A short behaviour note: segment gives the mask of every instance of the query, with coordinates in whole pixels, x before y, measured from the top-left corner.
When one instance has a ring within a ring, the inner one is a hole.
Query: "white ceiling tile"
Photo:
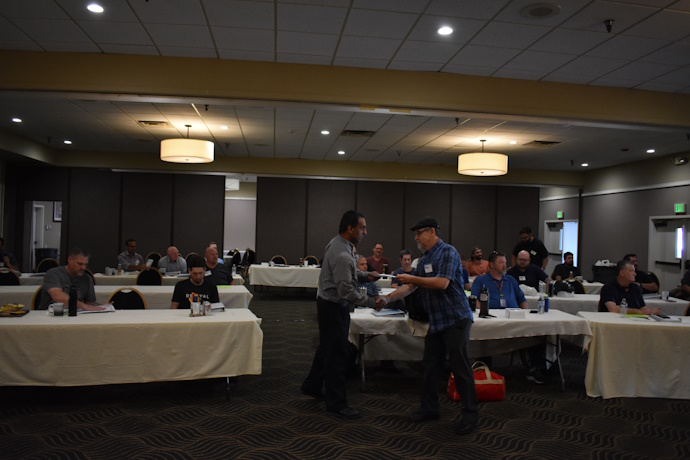
[[[543,78],[548,72],[542,71],[523,70],[515,69],[510,69],[502,68],[495,72],[493,76],[501,78],[511,78],[529,80],[539,80]]]
[[[219,27],[212,27],[213,34],[216,44],[219,49],[229,50],[233,49],[247,51],[274,52],[274,31],[251,29],[246,29]]]
[[[277,30],[331,34],[340,32],[342,28],[347,12],[345,8],[339,8],[286,4],[278,4],[277,23]]]
[[[554,72],[544,77],[542,81],[548,81],[564,83],[581,84],[585,85],[592,81],[594,77],[593,76],[579,75],[569,74],[565,74]]]
[[[83,21],[79,23],[84,30],[95,42],[99,43],[137,45],[152,45],[151,40],[141,24],[137,23],[113,22],[108,23],[91,21]]]
[[[467,65],[459,64],[449,64],[444,66],[442,70],[444,72],[480,76],[490,76],[496,71],[496,67],[483,67]]]
[[[600,57],[584,56],[575,59],[565,65],[556,72],[563,75],[569,75],[595,77],[602,76],[616,69],[626,65],[631,61],[616,59],[611,59]]]
[[[128,2],[135,11],[139,19],[144,23],[199,25],[204,25],[206,22],[199,0],[167,0],[163,2],[158,1],[132,2]]]
[[[396,59],[390,63],[390,65],[386,68],[396,70],[423,71],[428,71],[433,72],[440,71],[443,65],[442,63],[420,62],[416,62],[404,61]]]
[[[683,11],[690,12],[690,0],[678,0],[669,5],[669,9],[679,11]]]
[[[421,13],[425,7],[425,3],[417,0],[354,0],[353,4],[353,8],[404,12],[417,13]]]
[[[671,44],[652,53],[641,58],[642,61],[647,62],[674,65],[685,65],[690,64],[690,44]]]
[[[515,69],[524,70],[543,71],[550,72],[562,66],[576,58],[576,55],[550,53],[535,51],[524,51],[502,67],[505,69]]]
[[[0,41],[28,41],[30,40],[28,36],[3,17],[0,17]]]
[[[337,59],[356,58],[363,58],[373,60],[389,60],[393,55],[400,44],[400,40],[377,38],[349,37],[343,36],[337,52]]]
[[[658,9],[644,6],[623,3],[621,2],[596,0],[562,24],[563,28],[606,32],[606,27],[603,20],[608,19],[614,19],[612,33],[618,34],[658,11]]]
[[[211,25],[220,26],[246,28],[273,29],[274,25],[274,8],[273,3],[250,1],[220,0],[204,0],[204,5],[205,11]]]
[[[396,60],[408,61],[446,63],[453,55],[459,51],[461,45],[450,43],[436,43],[410,40],[406,40],[395,55]]]
[[[661,76],[651,81],[655,83],[685,86],[690,86],[690,67],[685,67],[678,69]]]
[[[88,43],[62,42],[43,42],[39,41],[39,43],[46,51],[55,52],[75,52],[96,53],[100,53],[101,51],[96,45],[90,42]]]
[[[530,47],[530,50],[562,53],[571,54],[581,54],[611,38],[611,35],[604,32],[598,32],[584,31],[569,29],[555,29],[536,43]]]
[[[105,2],[101,1],[97,2],[106,10],[102,13],[94,13],[85,8],[90,2],[79,0],[55,0],[66,13],[73,19],[77,21],[130,22],[138,22],[137,17],[129,6],[129,2],[121,1],[109,1]]]
[[[519,50],[471,45],[465,45],[460,51],[450,62],[450,64],[457,65],[471,66],[475,67],[496,68],[500,67],[513,58],[520,52]]]
[[[523,14],[523,8],[536,4],[543,5],[532,0],[512,0],[509,5],[498,13],[493,19],[499,21],[529,24],[535,24],[551,26],[556,26],[562,23],[583,8],[586,4],[591,3],[591,0],[569,0],[566,2],[558,2],[557,5],[561,8],[557,15],[549,17],[541,17],[537,18]]]
[[[345,35],[361,36],[368,37],[393,38],[402,39],[407,35],[416,21],[418,16],[414,14],[368,10],[356,9],[352,9],[348,16],[344,31]]]
[[[298,32],[277,31],[277,49],[278,53],[301,54],[323,56],[333,56],[338,42],[338,35],[314,34]]]
[[[593,49],[586,54],[590,56],[619,59],[627,59],[629,60],[638,59],[663,47],[668,45],[668,41],[659,40],[627,36],[617,36]]]
[[[0,40],[0,49],[6,50],[27,51],[43,51],[43,48],[33,41],[10,41]]]
[[[509,3],[509,0],[482,0],[481,2],[471,1],[445,0],[433,0],[426,11],[429,14],[443,16],[484,19],[490,19]]]
[[[162,56],[181,57],[204,58],[217,58],[218,56],[215,48],[203,48],[183,47],[163,46],[159,46],[160,51]]]
[[[195,47],[204,48],[214,47],[208,27],[204,25],[181,25],[159,24],[145,24],[148,31],[156,45],[163,46]]]
[[[89,38],[75,23],[69,20],[38,19],[28,18],[20,18],[13,21],[16,26],[21,28],[23,32],[38,42],[58,41],[61,42],[92,42]]]
[[[120,54],[147,55],[158,55],[160,54],[157,48],[153,45],[149,46],[133,45],[122,45],[100,44],[99,46],[105,53]]]
[[[410,39],[444,43],[466,43],[488,23],[484,20],[472,19],[452,18],[441,16],[423,15],[414,27],[408,38]],[[438,28],[445,26],[453,28],[453,34],[445,36],[438,35]]]
[[[23,0],[21,1],[6,1],[0,2],[0,14],[10,18],[28,18],[51,19],[68,19],[68,17],[60,7],[52,0]]]
[[[344,8],[349,7],[350,0],[276,0],[279,4],[283,3],[287,3],[308,5],[325,6],[338,7],[342,7]],[[273,0],[267,0],[271,2]]]
[[[218,49],[221,59],[242,60],[259,61],[270,62],[274,62],[275,58],[274,53],[270,52],[249,51],[245,50],[240,50]]]
[[[320,56],[300,54],[277,53],[276,62],[291,63],[303,64],[324,65],[330,65],[332,58],[331,56]]]
[[[676,92],[684,89],[686,85],[675,85],[651,82],[647,82],[637,86],[636,89],[648,90],[652,91],[671,92]]]
[[[477,45],[512,48],[524,48],[529,46],[548,33],[552,29],[548,27],[531,25],[491,22],[472,39],[471,44]]]
[[[602,86],[607,86],[628,88],[632,88],[641,83],[642,82],[638,79],[631,80],[627,79],[621,79],[613,78],[607,76],[596,79],[592,83],[593,85]]]
[[[633,62],[614,71],[608,74],[607,77],[617,79],[621,79],[646,81],[663,75],[671,72],[677,69],[677,66],[671,66],[663,64],[656,64],[652,66],[639,62]]]
[[[627,35],[670,40],[678,40],[687,36],[690,32],[690,14],[678,11],[662,11],[625,31],[626,36]]]

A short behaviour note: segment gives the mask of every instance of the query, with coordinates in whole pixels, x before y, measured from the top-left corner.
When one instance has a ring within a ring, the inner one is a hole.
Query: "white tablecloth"
[[[306,267],[302,266],[272,266],[252,265],[249,269],[249,284],[254,285],[285,287],[317,288],[319,275],[321,270],[319,267],[310,266]]]
[[[600,296],[591,294],[576,294],[567,297],[555,296],[549,298],[550,309],[557,309],[574,315],[581,311],[597,312]],[[645,301],[646,305],[661,308],[662,313],[669,315],[683,315],[688,304],[688,301],[684,301],[672,298],[667,301],[659,298],[651,299],[647,298]],[[527,301],[530,308],[537,309],[538,296],[526,296]]]
[[[585,289],[586,294],[600,294],[603,284],[598,282],[582,281],[582,284]],[[477,276],[471,276],[473,277],[469,277],[470,286],[476,277]]]
[[[98,273],[94,274],[95,285],[122,286],[132,286],[136,285],[137,274],[109,275]],[[35,274],[22,273],[20,279],[20,285],[31,285],[38,286],[43,284],[44,276]],[[186,278],[186,276],[163,276],[162,284],[165,286],[173,286],[181,280]],[[243,285],[244,281],[240,274],[233,275],[233,285]]]
[[[588,347],[589,355],[586,372],[585,381],[587,394],[592,397],[612,398],[617,397],[644,397],[690,399],[690,317],[682,317],[683,323],[662,323],[644,319],[621,318],[615,313],[604,313],[582,312],[577,314],[587,320],[591,326],[592,337]]]
[[[0,352],[2,359],[0,370],[0,385],[27,385],[70,386],[199,379],[261,373],[263,335],[258,318],[247,308],[216,313],[211,316],[191,318],[187,310],[133,310],[110,313],[84,314],[73,317],[50,317],[46,311],[32,311],[22,318],[0,319]]]
[[[148,309],[169,309],[170,307],[174,286],[131,286],[142,294],[146,300]],[[0,286],[0,305],[8,303],[20,303],[25,305],[31,307],[34,294],[40,288],[37,286]],[[253,295],[243,286],[227,286],[218,289],[220,301],[228,308],[248,308]],[[98,303],[105,303],[113,292],[119,288],[118,286],[96,285],[94,288]]]

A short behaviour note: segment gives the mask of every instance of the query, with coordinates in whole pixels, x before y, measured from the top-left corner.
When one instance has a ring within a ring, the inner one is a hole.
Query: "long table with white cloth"
[[[491,318],[479,318],[478,312],[474,312],[474,322],[471,328],[470,341],[470,356],[477,357],[507,352],[531,346],[546,336],[572,336],[591,337],[592,333],[587,322],[581,318],[556,310],[551,310],[546,314],[531,314],[526,310],[523,318],[507,318],[504,310],[490,310]],[[402,317],[375,316],[372,308],[363,309],[357,308],[350,316],[350,341],[359,345],[362,379],[364,384],[364,360],[398,360],[419,361],[423,358],[424,340],[429,324],[413,320],[406,315]],[[555,352],[554,359],[559,356]],[[553,344],[558,345],[558,340]]]
[[[189,317],[189,310],[122,310],[110,313],[81,314],[75,317],[52,317],[45,311],[32,311],[20,318],[0,319],[0,352],[3,364],[0,368],[0,385],[74,386],[199,379],[261,374],[263,337],[259,319],[249,309],[235,309],[200,317]]]
[[[659,322],[652,319],[628,317],[622,318],[616,313],[603,313],[581,312],[577,314],[589,322],[592,332],[591,340],[586,345],[589,354],[585,378],[586,391],[589,396],[606,398],[623,397],[640,397],[690,399],[690,317],[680,317],[681,323]]]
[[[132,273],[117,275],[107,275],[96,272],[94,279],[96,285],[127,286],[132,286],[136,285],[137,279],[137,273]],[[43,284],[44,274],[40,274],[22,273],[20,279],[20,285],[33,285],[37,286]],[[173,276],[163,276],[162,281],[162,285],[167,286],[173,286],[178,282],[188,277],[188,274]],[[232,285],[243,285],[244,281],[241,275],[237,274],[233,276]]]
[[[249,283],[252,285],[275,287],[317,288],[321,268],[314,266],[282,266],[278,265],[274,266],[260,265],[251,265],[249,269]]]
[[[591,294],[571,294],[567,296],[554,296],[549,298],[549,308],[563,311],[574,315],[581,311],[597,312],[600,296]],[[689,301],[672,298],[668,300],[662,300],[658,295],[654,297],[646,297],[644,300],[647,306],[661,308],[662,313],[669,315],[684,315]],[[538,296],[525,296],[530,308],[537,309]]]
[[[174,286],[130,286],[142,294],[147,304],[147,309],[170,309],[171,302]],[[220,302],[224,304],[226,308],[247,308],[253,296],[246,287],[233,285],[218,288]],[[1,286],[0,291],[0,305],[11,303],[21,303],[31,308],[33,297],[40,286]],[[96,301],[100,304],[106,303],[111,294],[117,290],[119,286],[95,285],[94,289],[96,296]]]

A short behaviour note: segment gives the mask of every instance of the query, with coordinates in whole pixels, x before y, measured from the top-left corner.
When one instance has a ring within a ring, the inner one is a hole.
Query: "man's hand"
[[[379,279],[380,279],[381,275],[377,272],[370,272],[368,276],[368,280],[369,282],[373,282]]]
[[[379,311],[384,308],[385,308],[389,301],[386,297],[381,296],[376,298],[376,303],[375,308],[378,312]]]
[[[400,281],[403,284],[409,284],[413,282],[411,281],[415,278],[414,275],[404,274],[400,274],[396,276],[396,280]]]
[[[645,306],[640,309],[641,313],[649,315],[650,314],[659,314],[661,313],[661,309],[657,307],[651,307]]]
[[[102,306],[92,305],[85,303],[83,303],[78,307],[84,310],[91,311],[98,311],[105,310],[105,307]]]

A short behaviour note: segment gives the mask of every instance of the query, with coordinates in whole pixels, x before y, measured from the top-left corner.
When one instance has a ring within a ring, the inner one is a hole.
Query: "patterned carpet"
[[[27,459],[215,459],[220,458],[243,459],[508,459],[529,458],[587,459],[690,458],[690,401],[646,399],[592,399],[585,395],[583,380],[586,360],[575,347],[566,347],[562,356],[568,384],[562,393],[554,375],[550,383],[540,387],[525,381],[523,368],[504,357],[494,359],[495,370],[505,375],[508,383],[506,401],[480,404],[480,429],[464,437],[452,433],[459,417],[459,405],[442,396],[442,419],[417,426],[406,419],[417,408],[422,376],[414,363],[396,362],[399,373],[383,373],[375,362],[369,363],[367,389],[362,393],[356,376],[349,380],[349,403],[362,411],[361,419],[343,420],[325,413],[322,404],[300,394],[299,387],[309,368],[317,338],[315,306],[313,299],[266,294],[252,299],[251,309],[263,319],[264,341],[263,375],[234,378],[227,402],[223,379],[75,388],[31,388],[3,387],[0,391],[0,458]]]

